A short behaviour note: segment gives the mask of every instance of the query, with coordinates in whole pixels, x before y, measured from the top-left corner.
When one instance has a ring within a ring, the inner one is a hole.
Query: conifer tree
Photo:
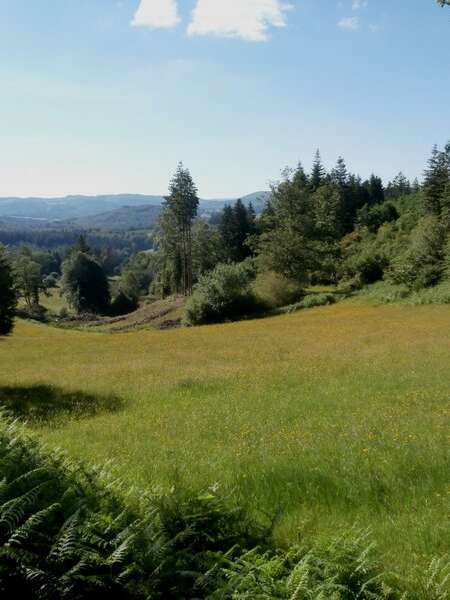
[[[170,195],[166,199],[164,206],[164,211],[170,213],[173,217],[176,228],[177,228],[179,252],[181,258],[182,276],[182,290],[185,296],[192,294],[193,282],[192,257],[192,223],[197,214],[199,202],[197,191],[189,170],[184,168],[181,161],[173,178],[170,183],[169,188]]]
[[[425,171],[424,186],[424,206],[426,213],[430,214],[439,215],[441,211],[441,200],[447,185],[450,181],[450,152],[444,151],[440,152],[435,144],[432,150],[431,156],[428,162],[428,166]]]
[[[321,157],[319,149],[318,149],[315,154],[313,165],[311,173],[310,182],[312,190],[313,191],[317,190],[325,181],[326,175],[326,171],[322,163]]]
[[[336,165],[331,172],[331,181],[342,189],[346,187],[348,183],[348,174],[345,162],[343,157],[339,157],[337,161]]]

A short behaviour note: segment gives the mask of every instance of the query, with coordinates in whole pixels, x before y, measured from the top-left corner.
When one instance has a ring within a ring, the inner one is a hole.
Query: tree
[[[317,189],[313,196],[315,223],[316,231],[320,239],[337,239],[341,237],[343,233],[343,215],[342,198],[339,189],[332,185],[328,184],[322,186]]]
[[[39,300],[40,292],[47,290],[41,272],[41,267],[29,254],[23,253],[18,256],[14,262],[14,269],[16,288],[19,297],[23,298],[26,304],[29,309],[39,305]]]
[[[441,200],[445,192],[447,186],[450,181],[450,152],[447,148],[443,151],[439,151],[437,145],[434,145],[431,156],[428,162],[428,166],[425,171],[424,186],[424,205],[426,213],[439,216],[441,212]]]
[[[215,266],[223,260],[223,244],[220,234],[217,229],[212,227],[205,220],[200,219],[193,225],[192,234],[193,273],[194,282],[197,282],[203,274],[214,269]]]
[[[313,203],[310,190],[299,184],[294,178],[284,180],[272,188],[270,204],[261,221],[262,231],[258,243],[258,253],[262,262],[269,268],[287,277],[302,283],[307,280],[309,270],[313,267],[317,258],[312,240],[315,228]]]
[[[107,312],[110,304],[110,293],[108,280],[102,268],[92,256],[83,252],[78,251],[71,254],[67,260],[63,263],[62,288],[62,292],[66,297],[69,303],[78,313],[87,312],[96,314],[98,313],[103,314]]]
[[[4,247],[0,245],[0,335],[7,335],[12,331],[14,323],[14,318],[17,301],[16,293],[14,285],[13,272],[12,267],[7,257]]]
[[[339,157],[337,161],[336,166],[332,169],[331,174],[331,182],[339,187],[339,188],[344,189],[348,186],[348,174],[345,162],[343,157]]]
[[[310,181],[311,187],[313,191],[317,190],[325,181],[326,171],[322,163],[319,149],[317,149],[314,159],[311,174]]]
[[[178,254],[181,261],[181,277],[182,291],[186,296],[192,293],[193,282],[192,261],[192,224],[198,210],[199,201],[197,193],[197,189],[190,174],[189,170],[184,168],[182,163],[179,163],[177,170],[170,183],[169,190],[170,194],[166,199],[164,205],[164,211],[166,220],[170,221],[171,227],[175,229],[174,233],[173,242],[177,247],[172,249],[172,254]]]
[[[364,187],[366,188],[368,195],[368,203],[372,205],[377,204],[384,202],[385,198],[383,183],[381,178],[376,176],[377,175],[372,174],[369,181],[365,182]]]

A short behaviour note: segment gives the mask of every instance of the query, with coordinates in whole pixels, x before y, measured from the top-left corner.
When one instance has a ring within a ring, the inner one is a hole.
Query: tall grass
[[[266,320],[165,332],[140,332],[116,335],[60,330],[30,323],[19,323],[14,336],[0,342],[1,385],[25,389],[39,384],[52,386],[67,393],[83,392],[83,397],[116,398],[119,410],[111,411],[100,402],[96,411],[81,410],[56,414],[45,424],[30,420],[30,424],[51,447],[62,447],[72,455],[95,463],[114,459],[115,473],[141,489],[153,484],[169,488],[175,479],[190,488],[202,489],[216,481],[257,519],[274,519],[276,543],[312,542],[326,548],[336,534],[356,524],[371,528],[386,570],[396,572],[418,586],[418,579],[433,558],[450,553],[450,524],[447,511],[450,494],[449,394],[450,314],[446,306],[391,306],[375,307],[345,302]]]

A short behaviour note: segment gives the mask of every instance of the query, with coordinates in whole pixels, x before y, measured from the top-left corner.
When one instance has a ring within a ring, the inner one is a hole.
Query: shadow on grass
[[[27,386],[0,386],[0,407],[6,410],[13,417],[34,422],[43,422],[56,420],[60,417],[69,416],[79,418],[90,417],[107,412],[117,412],[123,408],[124,402],[120,397],[113,395],[92,394],[81,391],[70,391],[54,386],[38,384]]]

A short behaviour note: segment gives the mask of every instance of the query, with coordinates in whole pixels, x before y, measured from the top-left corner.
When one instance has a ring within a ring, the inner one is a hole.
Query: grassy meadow
[[[21,321],[11,337],[0,340],[0,401],[21,418],[25,418],[50,447],[61,447],[71,455],[99,464],[110,460],[116,473],[134,486],[169,486],[176,482],[199,489],[216,483],[264,520],[277,516],[275,535],[280,544],[311,538],[322,543],[354,525],[371,530],[387,568],[413,580],[417,569],[434,557],[450,554],[450,314],[448,306],[373,306],[351,300],[339,304],[266,319],[214,326],[164,331],[140,331],[116,334],[67,330]]]

